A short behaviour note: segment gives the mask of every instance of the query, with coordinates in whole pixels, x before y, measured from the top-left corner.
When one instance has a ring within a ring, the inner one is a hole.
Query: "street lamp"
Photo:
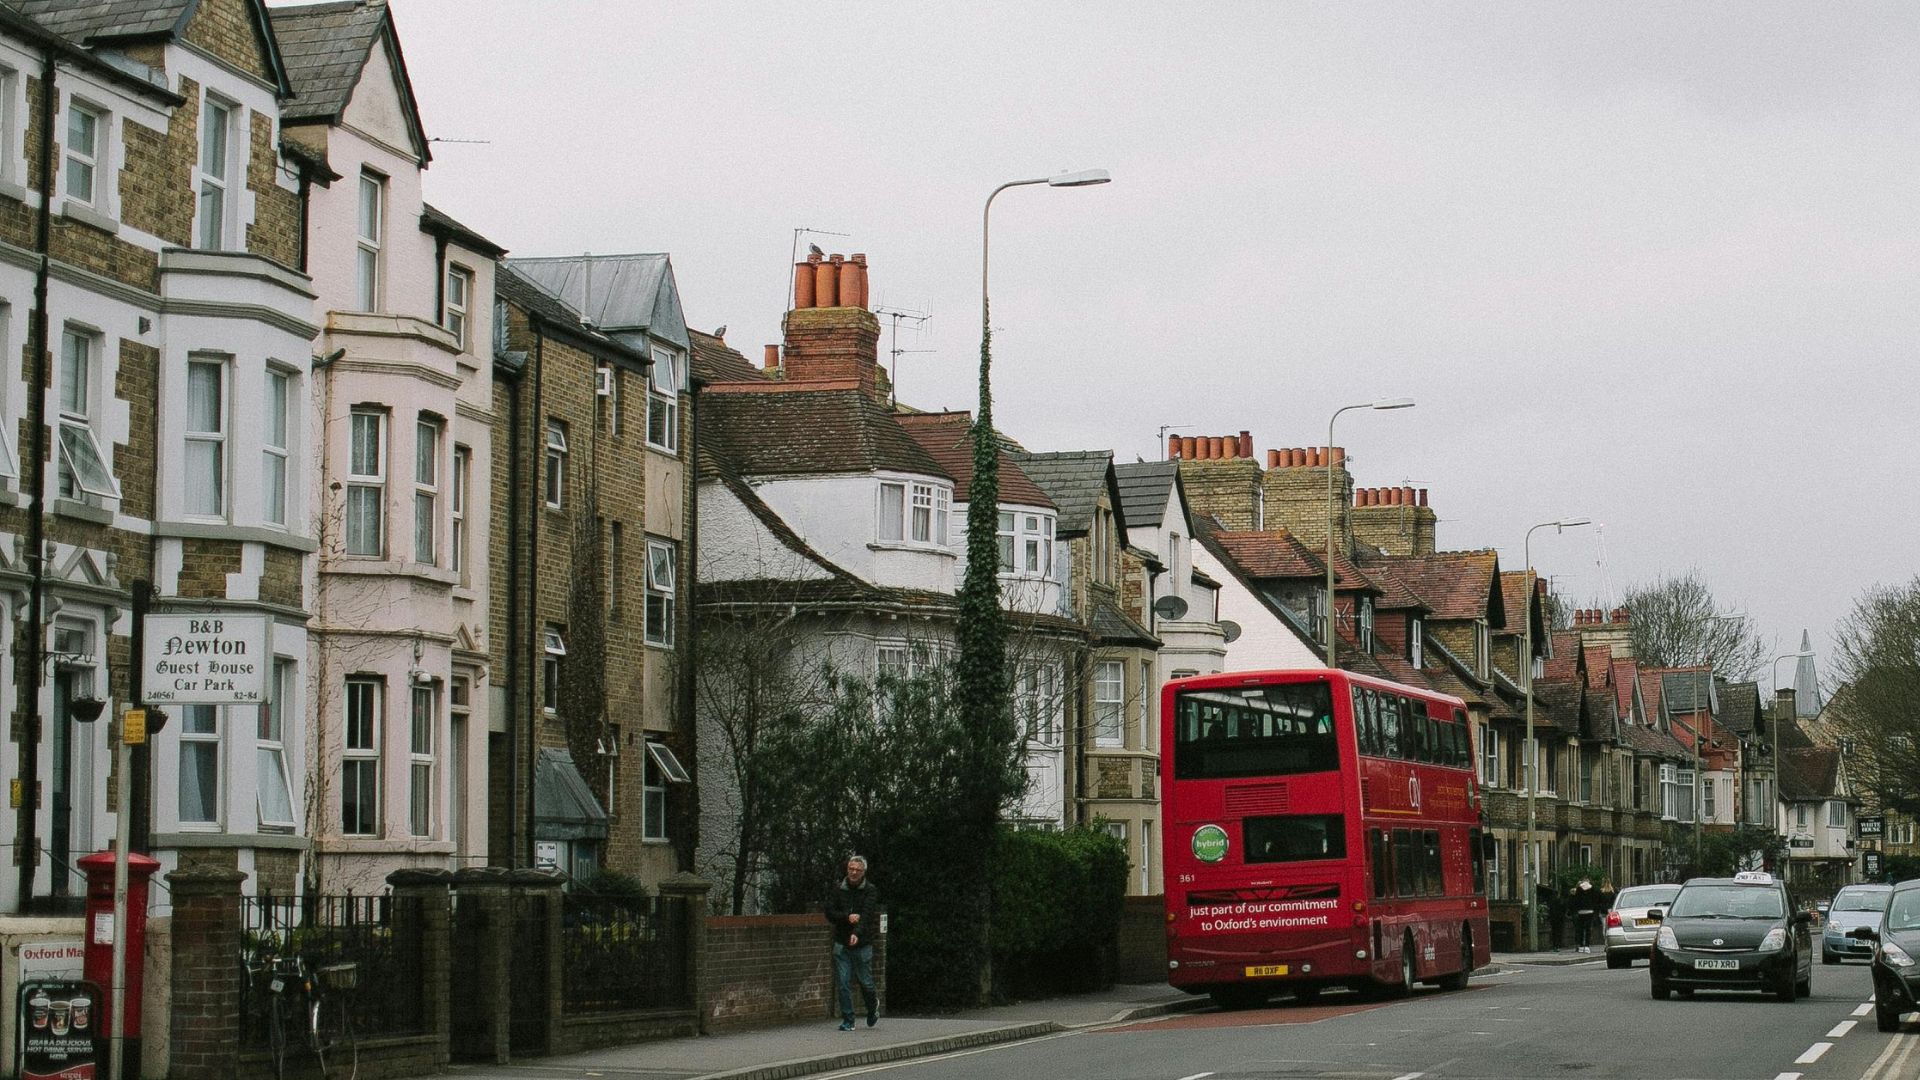
[[[1691,791],[1693,806],[1694,871],[1697,876],[1701,871],[1703,844],[1703,825],[1702,814],[1704,802],[1701,792],[1704,781],[1701,759],[1700,743],[1703,736],[1701,732],[1682,722],[1682,727],[1686,728],[1692,737],[1693,783]],[[1714,667],[1713,653],[1709,651],[1706,655],[1708,719],[1709,724],[1714,722],[1712,710]],[[1739,614],[1707,615],[1708,622],[1744,622],[1746,616]]]
[[[1046,177],[1010,181],[997,186],[987,198],[982,213],[982,332],[979,378],[979,405],[972,432],[974,471],[970,485],[967,521],[966,567],[959,598],[961,606],[957,665],[963,706],[980,711],[985,722],[978,727],[982,748],[1012,734],[1006,731],[1004,621],[999,602],[997,546],[999,447],[992,422],[990,380],[989,264],[990,212],[995,198],[1007,188],[1043,184],[1054,187],[1079,187],[1108,183],[1111,176],[1104,170],[1089,170]]]
[[[1524,643],[1521,663],[1525,695],[1525,773],[1527,785],[1527,823],[1524,867],[1526,871],[1525,895],[1529,951],[1538,951],[1538,861],[1536,847],[1536,802],[1538,754],[1535,737],[1533,681],[1532,614],[1535,588],[1531,570],[1530,542],[1532,534],[1542,528],[1553,527],[1557,532],[1590,524],[1590,518],[1576,517],[1540,523],[1528,528],[1523,543],[1525,566],[1523,581],[1528,591],[1524,615]]]
[[[1336,668],[1336,643],[1337,639],[1335,593],[1334,462],[1333,458],[1334,424],[1340,414],[1357,409],[1394,410],[1413,407],[1415,403],[1412,398],[1395,398],[1340,407],[1330,416],[1326,449],[1327,493],[1327,537],[1325,615],[1325,633],[1326,667]]]

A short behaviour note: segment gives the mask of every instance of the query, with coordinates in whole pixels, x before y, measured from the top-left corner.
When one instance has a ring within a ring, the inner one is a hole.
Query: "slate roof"
[[[440,236],[492,258],[498,258],[505,255],[507,250],[429,204],[423,204],[420,225],[422,230],[432,235]]]
[[[1490,550],[1458,552],[1441,552],[1425,556],[1377,555],[1365,562],[1384,566],[1430,606],[1433,618],[1447,620],[1487,618],[1494,629],[1507,625],[1503,597],[1495,579],[1498,566],[1496,553]]]
[[[1114,470],[1120,492],[1124,517],[1133,528],[1154,527],[1160,524],[1170,496],[1180,485],[1177,461],[1160,461],[1116,464]],[[1183,531],[1189,536],[1192,532],[1191,517],[1184,498],[1179,502]]]
[[[651,362],[650,358],[627,345],[584,325],[577,311],[513,269],[509,264],[502,263],[498,266],[495,277],[496,295],[536,315],[552,327],[562,330],[596,350],[624,355],[643,365]]]
[[[895,414],[895,420],[955,481],[955,502],[968,502],[973,471],[972,418],[968,411]],[[998,480],[998,503],[1053,508],[1056,504],[1029,476],[1013,456],[1003,453],[1000,458]]]
[[[860,473],[881,469],[948,479],[954,479],[898,422],[891,412],[851,384],[801,388],[796,384],[769,383],[766,388],[702,394],[700,433],[703,448],[712,450],[742,476],[764,476]]]
[[[510,264],[579,310],[592,325],[608,331],[647,330],[664,313],[656,312],[663,289],[671,274],[670,257],[662,252],[615,255],[588,255],[513,259]]]
[[[1070,451],[1039,453],[1010,450],[1002,454],[1017,461],[1035,484],[1049,495],[1058,511],[1058,532],[1068,536],[1084,534],[1091,530],[1093,516],[1101,489],[1110,485],[1111,451]],[[1117,488],[1108,491],[1114,503],[1117,528],[1123,536],[1126,528],[1124,510],[1119,504]]]
[[[1543,718],[1555,729],[1565,734],[1577,736],[1582,733],[1583,690],[1574,680],[1550,680],[1541,679],[1534,684],[1534,696],[1536,712],[1536,723]]]
[[[271,8],[269,13],[295,98],[282,107],[284,122],[330,121],[340,117],[359,81],[375,43],[389,19],[388,6],[349,0],[336,2]],[[402,58],[397,61],[397,73],[406,89],[407,109],[413,111],[412,91]],[[399,57],[397,34],[393,41],[394,56]]]
[[[1254,580],[1300,578],[1324,581],[1327,567],[1321,554],[1309,549],[1287,530],[1277,527],[1268,531],[1254,532],[1217,532],[1214,538],[1231,556],[1248,577]],[[1381,591],[1369,578],[1336,552],[1335,559],[1335,587],[1376,592]]]
[[[183,28],[194,2],[190,0],[15,0],[13,6],[49,30],[76,41],[87,41],[92,39],[170,35]]]
[[[1582,736],[1594,739],[1619,740],[1620,732],[1613,696],[1606,688],[1589,688],[1585,692],[1585,709]]]
[[[1694,713],[1707,711],[1710,705],[1707,687],[1709,672],[1703,668],[1698,670],[1670,670],[1661,672],[1662,695],[1671,713]]]
[[[542,840],[605,839],[608,828],[608,816],[579,772],[568,750],[548,747],[539,750],[534,771],[534,800],[536,836]]]
[[[1722,707],[1720,719],[1726,729],[1745,735],[1754,732],[1761,722],[1758,686],[1756,682],[1734,682],[1720,681],[1718,691]]]
[[[1780,790],[1783,798],[1794,801],[1817,801],[1840,795],[1840,753],[1837,748],[1816,746],[1802,749],[1787,749],[1782,752],[1780,762]]]
[[[744,355],[726,344],[723,338],[689,328],[691,372],[695,377],[709,383],[769,381],[764,373],[753,365]]]
[[[1096,640],[1102,644],[1126,644],[1157,648],[1160,644],[1160,640],[1139,623],[1122,611],[1110,601],[1103,599],[1096,601],[1091,612],[1090,625]]]

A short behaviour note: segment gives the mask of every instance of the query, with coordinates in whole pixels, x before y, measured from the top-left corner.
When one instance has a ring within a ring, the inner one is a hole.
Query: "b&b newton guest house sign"
[[[272,662],[270,617],[213,612],[197,614],[151,614],[145,619],[142,698],[148,703],[232,705],[266,703]]]

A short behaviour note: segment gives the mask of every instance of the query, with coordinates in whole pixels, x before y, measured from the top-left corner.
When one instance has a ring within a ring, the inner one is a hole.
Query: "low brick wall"
[[[700,1034],[694,1014],[686,1009],[634,1010],[568,1016],[562,1021],[552,1054],[569,1054],[656,1039],[696,1036]]]
[[[831,934],[821,914],[707,917],[706,952],[701,978],[706,1011],[702,1029],[715,1033],[833,1016],[836,1010]],[[885,935],[881,935],[875,951],[874,977],[885,1008]],[[856,989],[856,1009],[861,1007]]]
[[[1114,979],[1120,983],[1165,983],[1167,976],[1166,922],[1164,898],[1160,895],[1125,897],[1119,925]]]
[[[401,1080],[438,1073],[446,1068],[445,1040],[435,1035],[365,1038],[358,1042],[357,1080]],[[317,1063],[301,1032],[290,1037],[284,1073],[289,1080],[317,1080],[320,1075]],[[265,1050],[250,1050],[238,1054],[239,1076],[244,1077],[263,1077],[272,1075],[271,1055]],[[331,1069],[336,1063],[329,1060],[330,1075],[342,1075]]]

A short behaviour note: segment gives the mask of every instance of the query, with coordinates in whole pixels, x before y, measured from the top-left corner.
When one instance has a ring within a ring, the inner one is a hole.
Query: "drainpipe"
[[[535,681],[542,670],[542,631],[536,587],[539,577],[539,539],[543,523],[541,487],[544,458],[543,389],[544,334],[539,316],[529,312],[529,324],[535,338],[532,362],[533,394],[529,433],[538,451],[531,454],[532,480],[530,487],[527,570],[528,590],[528,646],[527,773],[525,779],[525,866],[534,866],[536,820],[535,785],[539,714],[542,698],[535,690]]]
[[[520,500],[510,480],[507,487],[506,673],[508,695],[506,733],[507,747],[506,778],[509,795],[506,814],[507,840],[505,847],[506,863],[511,866],[519,865],[519,816],[513,812],[513,794],[519,791],[518,717],[520,701],[525,689],[519,675],[519,637],[516,631],[519,617],[519,583],[522,570],[520,547]],[[521,436],[523,369],[510,384],[509,428],[505,470],[510,478],[517,473],[517,455],[522,451]]]
[[[309,233],[311,218],[311,175],[306,167],[302,166],[299,171],[298,182],[299,226],[299,243],[297,255],[297,269],[304,274],[308,272],[309,248],[310,248]]]
[[[447,240],[444,236],[435,235],[435,260],[436,276],[434,298],[434,321],[436,326],[445,326],[445,296]]]
[[[16,856],[19,860],[18,908],[29,911],[39,854],[37,813],[39,779],[38,756],[41,722],[40,696],[44,675],[45,490],[46,462],[50,450],[44,399],[48,391],[49,321],[47,305],[50,270],[50,213],[54,187],[53,135],[56,111],[55,52],[49,47],[43,54],[40,163],[41,203],[36,223],[37,264],[34,291],[34,312],[30,329],[32,362],[29,374],[29,426],[31,434],[31,465],[28,481],[32,501],[29,519],[27,551],[32,581],[21,661],[26,671],[17,673],[22,687],[24,714],[19,751],[19,774],[22,788],[16,836]]]
[[[698,495],[699,395],[704,383],[698,379],[689,377],[689,433],[686,451],[687,522],[684,543],[686,573],[682,574],[685,621],[681,677],[680,711],[681,729],[686,735],[689,749],[697,748],[695,679],[698,668],[699,624],[694,602],[697,585],[698,531]],[[699,842],[699,793],[697,776],[690,774],[690,796],[687,802],[696,810],[687,816],[691,824],[681,832],[685,838],[681,846],[680,869],[685,872],[694,872],[693,857]]]

